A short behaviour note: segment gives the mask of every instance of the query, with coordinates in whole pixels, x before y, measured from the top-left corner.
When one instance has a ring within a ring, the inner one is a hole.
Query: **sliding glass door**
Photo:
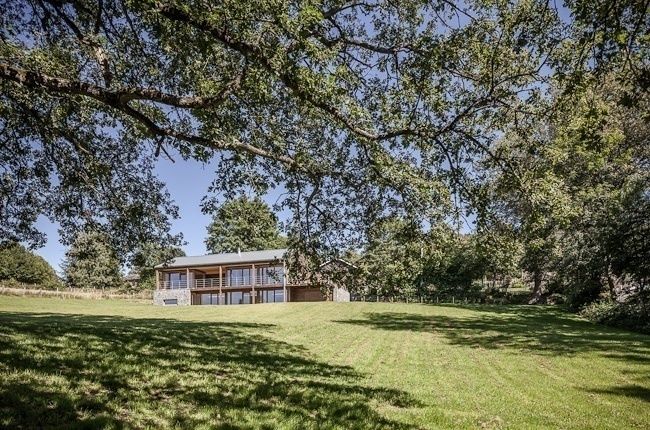
[[[251,268],[234,268],[227,270],[227,274],[228,286],[246,286],[251,285]]]

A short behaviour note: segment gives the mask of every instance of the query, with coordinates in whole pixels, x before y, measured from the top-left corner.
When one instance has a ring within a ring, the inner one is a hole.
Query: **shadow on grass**
[[[610,394],[640,399],[646,402],[650,402],[650,390],[649,388],[637,385],[628,385],[619,387],[614,387],[607,389],[587,389],[586,391],[598,394]]]
[[[473,311],[456,316],[444,315],[424,315],[420,313],[388,312],[366,313],[362,319],[342,320],[336,322],[346,324],[365,326],[381,330],[388,330],[429,332],[444,336],[451,344],[489,349],[508,348],[522,350],[543,354],[572,354],[589,351],[596,351],[613,358],[629,361],[636,361],[642,364],[650,364],[650,336],[599,326],[554,309],[539,307],[455,307],[461,311],[465,309]]]
[[[384,417],[377,412],[377,406],[408,407],[419,406],[404,391],[364,387],[362,376],[349,367],[334,365],[310,359],[302,348],[264,337],[274,326],[261,324],[187,322],[164,319],[136,319],[108,316],[13,313],[0,311],[0,427],[111,428],[133,427],[182,428],[289,428],[406,429],[411,427]]]
[[[650,336],[596,325],[559,310],[547,307],[523,306],[443,306],[459,310],[459,316],[441,315],[424,315],[420,313],[388,312],[366,313],[362,319],[342,320],[337,323],[368,327],[379,330],[396,331],[427,332],[442,336],[452,345],[474,348],[519,350],[542,355],[572,355],[580,353],[594,352],[603,357],[621,361],[634,366],[632,378],[644,382],[650,380]],[[617,395],[650,401],[650,389],[641,385],[630,385],[599,390],[585,389],[595,393]],[[464,313],[464,309],[474,311]]]

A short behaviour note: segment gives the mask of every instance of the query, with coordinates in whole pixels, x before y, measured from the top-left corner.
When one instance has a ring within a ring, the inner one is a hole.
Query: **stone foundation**
[[[170,306],[179,305],[177,306],[190,305],[191,303],[191,293],[189,289],[164,289],[160,290],[154,290],[153,301],[154,305]]]

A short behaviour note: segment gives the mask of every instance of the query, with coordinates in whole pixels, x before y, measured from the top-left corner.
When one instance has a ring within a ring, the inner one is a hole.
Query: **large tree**
[[[122,280],[119,261],[107,238],[106,234],[96,230],[86,229],[79,233],[66,253],[63,268],[66,282],[70,287],[100,289],[113,288],[121,286]]]
[[[213,215],[213,219],[207,229],[208,235],[205,241],[206,248],[213,253],[262,250],[266,249],[283,248],[286,244],[286,239],[280,234],[277,216],[271,210],[267,204],[257,197],[251,198],[242,196],[235,199],[229,200],[217,207]]]
[[[0,148],[2,206],[0,228],[2,236],[41,244],[44,238],[34,226],[39,213],[61,223],[63,240],[69,243],[84,224],[101,223],[121,257],[149,240],[173,242],[167,231],[176,209],[153,172],[155,156],[219,160],[214,189],[232,197],[248,186],[259,192],[280,185],[286,191],[281,202],[294,213],[292,228],[297,239],[319,253],[364,240],[367,225],[388,216],[426,216],[454,200],[459,211],[472,197],[480,168],[475,162],[486,157],[517,178],[517,167],[492,146],[508,126],[528,118],[543,118],[552,107],[547,89],[555,76],[564,95],[579,87],[585,73],[615,67],[643,77],[648,20],[647,1],[568,0],[559,10],[549,1],[496,2],[483,0],[422,2],[418,0],[363,2],[338,1],[284,1],[42,0],[3,0],[0,35]]]
[[[623,292],[643,288],[649,281],[648,265],[641,262],[650,258],[650,244],[647,233],[650,229],[650,160],[649,141],[650,97],[647,92],[637,93],[638,89],[626,76],[612,75],[604,81],[593,80],[579,91],[570,103],[562,102],[553,118],[548,122],[511,130],[498,147],[522,166],[521,182],[516,186],[503,174],[495,176],[495,186],[482,216],[495,217],[511,225],[523,245],[522,267],[532,276],[535,294],[541,294],[543,283],[566,293],[572,305],[578,307],[597,299],[604,291],[613,301]]]

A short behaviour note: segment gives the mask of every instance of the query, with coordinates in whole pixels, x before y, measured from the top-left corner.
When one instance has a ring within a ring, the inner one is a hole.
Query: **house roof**
[[[157,265],[155,268],[169,268],[184,267],[203,266],[246,263],[265,262],[284,259],[283,258],[288,249],[272,249],[268,250],[254,251],[235,253],[207,254],[208,255],[176,257],[169,262]]]
[[[339,258],[333,258],[325,262],[320,265],[320,269],[330,265],[337,264],[341,264],[350,268],[356,269],[359,268],[355,265],[343,259]]]

